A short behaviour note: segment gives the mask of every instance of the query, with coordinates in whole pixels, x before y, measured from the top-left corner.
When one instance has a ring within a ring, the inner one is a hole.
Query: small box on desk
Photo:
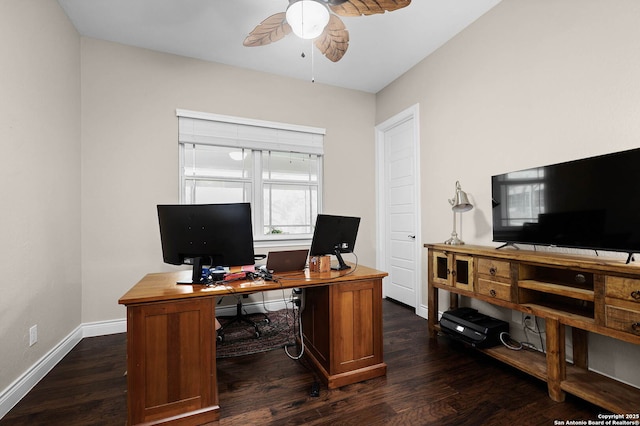
[[[331,260],[330,256],[327,255],[323,256],[314,256],[310,257],[309,264],[309,268],[311,272],[329,272],[331,269]]]

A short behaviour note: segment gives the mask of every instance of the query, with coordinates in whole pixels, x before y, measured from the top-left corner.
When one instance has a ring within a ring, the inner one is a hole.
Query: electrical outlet
[[[523,325],[530,330],[535,332],[539,332],[538,326],[535,317],[530,315],[527,315],[523,317]]]
[[[38,338],[37,333],[37,325],[33,325],[29,330],[29,346],[32,346],[37,343]]]

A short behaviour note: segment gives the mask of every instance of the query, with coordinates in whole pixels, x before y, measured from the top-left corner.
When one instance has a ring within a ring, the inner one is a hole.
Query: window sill
[[[268,238],[254,239],[254,245],[256,248],[269,247],[296,246],[311,246],[312,237],[307,235],[302,235],[298,237],[290,235],[283,235],[281,236],[271,236]]]

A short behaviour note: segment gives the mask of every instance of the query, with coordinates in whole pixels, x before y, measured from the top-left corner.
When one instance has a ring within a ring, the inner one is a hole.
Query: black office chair
[[[259,338],[261,334],[259,327],[260,324],[267,324],[271,321],[265,313],[259,313],[265,317],[259,321],[252,320],[248,315],[243,312],[242,301],[243,298],[248,298],[247,293],[242,295],[237,295],[236,314],[233,316],[224,316],[218,318],[226,320],[217,331],[217,341],[224,341],[224,331],[234,324],[239,323],[250,325],[254,328],[254,337]],[[218,302],[218,304],[222,301],[222,297]]]

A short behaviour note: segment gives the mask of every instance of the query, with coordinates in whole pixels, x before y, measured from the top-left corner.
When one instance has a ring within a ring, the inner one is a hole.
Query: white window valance
[[[325,129],[281,123],[192,111],[177,109],[176,114],[179,119],[179,143],[187,143],[204,144],[252,149],[303,153],[310,154],[323,155],[323,144]]]

